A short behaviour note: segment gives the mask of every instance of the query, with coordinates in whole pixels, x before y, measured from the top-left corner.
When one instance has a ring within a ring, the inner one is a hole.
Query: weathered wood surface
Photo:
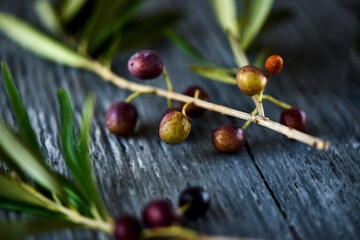
[[[89,92],[94,92],[97,97],[95,116],[92,132],[92,154],[95,173],[102,195],[111,214],[115,217],[123,213],[134,213],[140,216],[141,209],[150,199],[167,198],[176,203],[180,191],[191,184],[205,186],[212,194],[212,208],[205,218],[195,222],[183,223],[201,233],[273,239],[360,239],[360,112],[360,60],[352,52],[359,3],[355,1],[295,1],[277,0],[274,9],[285,7],[292,9],[296,15],[291,21],[261,36],[261,42],[272,44],[272,52],[282,55],[285,60],[285,66],[283,72],[271,80],[266,92],[305,110],[308,115],[308,132],[331,142],[331,149],[326,152],[317,151],[300,143],[288,140],[281,135],[252,124],[247,131],[247,146],[235,155],[218,154],[211,145],[211,131],[226,122],[242,124],[242,121],[208,112],[201,120],[195,121],[189,138],[185,143],[171,147],[160,140],[157,133],[160,113],[166,108],[166,100],[150,96],[140,97],[134,101],[140,114],[140,119],[135,135],[125,138],[118,138],[109,134],[104,125],[104,116],[107,108],[111,103],[125,98],[130,93],[103,82],[95,75],[44,61],[21,49],[5,37],[0,34],[0,56],[9,66],[31,117],[31,121],[41,142],[50,165],[60,172],[68,174],[61,155],[58,130],[59,126],[56,90],[64,87],[71,96],[78,121],[84,99]],[[148,9],[171,8],[176,7],[185,9],[187,18],[179,27],[179,31],[210,60],[222,66],[232,66],[233,61],[227,41],[215,21],[207,1],[173,1],[148,1]],[[200,84],[211,93],[211,101],[250,112],[253,107],[251,101],[234,87],[202,79],[187,70],[187,64],[193,61],[172,45],[166,42],[155,48],[162,56],[175,88],[180,92],[189,84]],[[32,8],[32,1],[1,0],[0,10],[9,11],[39,26]],[[102,233],[85,230],[75,230],[46,235],[29,239],[112,239]],[[2,81],[0,87],[0,116],[15,125]],[[126,68],[126,61],[131,53],[127,52],[118,58],[114,66],[116,72],[130,78]],[[266,115],[277,121],[281,110],[270,104],[265,104]],[[0,211],[0,219],[9,221],[24,216],[17,213]],[[148,84],[165,87],[164,81],[158,79]]]

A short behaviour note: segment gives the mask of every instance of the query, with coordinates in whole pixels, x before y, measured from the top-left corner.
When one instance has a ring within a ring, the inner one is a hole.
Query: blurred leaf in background
[[[165,30],[173,28],[176,23],[180,20],[182,15],[180,11],[173,10],[156,12],[144,15],[141,11],[146,1],[142,0],[61,0],[55,5],[50,4],[49,0],[37,0],[34,6],[39,19],[46,30],[50,33],[81,53],[92,57],[109,66],[117,52],[142,47],[155,43],[165,37]]]

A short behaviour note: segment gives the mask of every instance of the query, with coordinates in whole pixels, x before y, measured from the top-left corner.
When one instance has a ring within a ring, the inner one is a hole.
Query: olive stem
[[[151,91],[138,91],[133,93],[126,98],[125,102],[129,103],[134,99],[139,96],[145,94],[153,94],[157,93],[153,90],[149,90]]]
[[[168,89],[171,92],[173,92],[173,89],[171,81],[166,71],[165,66],[164,66],[162,70],[163,75]],[[172,108],[172,99],[170,98],[168,98],[168,108]]]
[[[265,117],[264,110],[261,100],[260,102],[259,99],[258,95],[254,95],[253,97],[252,95],[252,100],[253,100],[255,104],[257,109],[258,109],[258,112],[259,116],[264,117]]]
[[[292,139],[302,142],[320,150],[327,150],[329,146],[329,143],[321,139],[312,136],[289,127],[282,125],[267,118],[259,116],[253,116],[247,113],[199,99],[188,96],[175,92],[168,91],[164,89],[136,83],[130,81],[115,74],[109,69],[108,69],[97,62],[88,60],[86,68],[92,71],[101,77],[106,81],[108,81],[121,88],[133,91],[154,91],[157,96],[168,98],[182,102],[192,102],[196,106],[216,112],[245,120],[248,120],[278,132]]]
[[[191,104],[193,104],[193,102],[188,102],[183,106],[182,110],[182,114],[186,116],[187,116],[186,113],[186,108]]]
[[[294,108],[292,106],[273,97],[269,95],[263,95],[263,99],[266,100],[267,100],[281,107],[287,109],[289,109]]]
[[[76,211],[75,211],[49,199],[40,193],[31,185],[19,182],[18,185],[35,197],[40,201],[44,203],[44,207],[45,207],[52,211],[58,212],[66,216],[69,221],[85,226],[92,229],[98,229],[110,234],[113,232],[114,225],[113,222],[107,221],[100,219],[93,219],[82,215]]]
[[[244,130],[250,125],[251,121],[249,120],[247,121],[246,121],[242,127],[242,130]],[[258,111],[258,110],[256,107],[251,113],[252,116],[256,115]]]
[[[185,212],[186,211],[190,208],[191,204],[189,203],[187,203],[177,209],[177,216],[182,216]]]

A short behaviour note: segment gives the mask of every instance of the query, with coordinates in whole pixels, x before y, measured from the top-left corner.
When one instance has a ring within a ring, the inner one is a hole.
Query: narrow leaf
[[[93,199],[98,208],[105,218],[109,216],[102,202],[95,182],[93,177],[91,164],[90,161],[89,145],[90,143],[90,133],[91,121],[93,113],[95,97],[91,94],[87,99],[84,106],[82,119],[79,137],[80,146],[79,151],[79,168],[82,169],[82,175],[84,179],[86,189],[85,189],[91,199]]]
[[[208,61],[193,47],[184,39],[180,36],[174,31],[171,29],[169,28],[164,31],[165,36],[171,41],[178,47],[186,53],[191,57],[196,60],[202,63],[207,63]]]
[[[239,40],[235,37],[237,36],[233,35],[230,31],[227,31],[227,36],[231,46],[235,59],[235,61],[238,67],[240,68],[244,66],[249,65],[249,62],[242,48],[239,43]]]
[[[62,18],[62,20],[66,23],[69,21],[77,14],[87,1],[88,0],[64,0],[66,1],[62,1],[62,5],[61,7],[60,14]]]
[[[19,93],[13,81],[13,79],[5,63],[3,61],[1,64],[3,77],[6,88],[7,93],[14,113],[20,129],[22,137],[26,143],[39,158],[43,159],[43,155],[35,133],[32,127],[27,113],[22,101]]]
[[[10,239],[20,239],[31,236],[57,230],[70,229],[75,228],[81,225],[71,222],[67,221],[56,220],[42,219],[28,219],[26,220],[18,220],[10,222],[4,222],[0,223],[0,238],[5,240]]]
[[[255,59],[252,65],[253,65],[261,69],[262,68],[264,68],[265,60],[266,62],[267,57],[269,57],[270,49],[269,47],[263,47],[257,54]]]
[[[196,73],[206,78],[210,79],[229,84],[233,84],[236,85],[236,80],[233,76],[229,75],[232,73],[228,71],[230,70],[214,67],[203,66],[199,65],[198,65],[193,64],[189,65],[189,69],[190,69]]]
[[[117,50],[117,46],[121,43],[121,37],[122,27],[129,21],[133,19],[140,9],[142,5],[143,1],[141,0],[132,0],[126,4],[123,9],[121,9],[122,14],[118,14],[115,18],[108,22],[93,38],[89,43],[88,51],[92,54],[96,52],[98,56],[103,54],[98,51],[100,47],[106,44],[111,45],[117,45],[113,49]],[[107,41],[112,37],[112,43],[108,44]],[[109,56],[116,55],[110,51]]]
[[[93,193],[96,189],[94,185],[92,180],[91,169],[89,161],[88,150],[84,151],[84,146],[88,144],[88,139],[82,136],[81,142],[81,154],[78,148],[74,136],[74,130],[73,113],[71,103],[69,97],[64,89],[60,89],[57,94],[58,94],[58,101],[60,106],[61,126],[61,139],[63,152],[65,161],[82,195],[86,198],[88,202],[95,206],[96,205],[96,201],[95,197],[97,192]],[[86,122],[87,126],[81,130],[81,134],[86,134],[90,125],[90,123]],[[91,100],[88,104],[91,108]],[[86,121],[91,121],[87,118]]]
[[[83,56],[75,52],[66,46],[61,43],[54,40],[47,36],[23,21],[18,19],[10,14],[0,12],[0,30],[15,42],[30,51],[46,59],[66,65],[74,67],[87,68],[88,60]]]
[[[0,209],[3,209],[15,211],[24,212],[40,216],[57,219],[63,219],[67,218],[62,214],[57,212],[54,212],[43,207],[29,204],[23,202],[11,200],[4,198],[0,198]]]
[[[266,20],[270,12],[274,0],[246,0],[243,9],[245,18],[244,22],[243,29],[241,36],[241,44],[242,48],[246,51],[249,46],[250,46],[257,36]]]
[[[237,24],[236,1],[234,0],[212,0],[211,3],[216,16],[219,23],[225,32],[228,30],[232,32],[232,34],[233,34],[238,37],[238,29]]]
[[[146,44],[150,44],[155,42],[160,39],[163,35],[162,34],[164,30],[172,26],[179,20],[181,16],[181,12],[177,11],[167,11],[165,12],[159,12],[143,18],[135,22],[127,27],[127,31],[124,32],[123,38],[119,47],[119,50],[124,50],[133,48],[141,46]]]
[[[25,145],[19,138],[17,138],[13,131],[9,128],[0,120],[0,149],[11,159],[12,163],[27,173],[38,183],[50,191],[56,193],[56,194],[65,198],[63,191],[55,174],[51,171],[47,165],[42,163]]]
[[[5,198],[16,201],[39,206],[44,206],[44,203],[38,199],[30,193],[24,189],[12,179],[2,175],[0,175],[0,197]]]
[[[55,36],[60,36],[63,32],[63,30],[60,22],[54,8],[52,6],[48,0],[37,0],[35,3],[34,8],[40,21],[45,28],[51,33]],[[75,2],[79,2],[77,1],[72,1]]]
[[[26,182],[27,180],[26,175],[22,169],[15,164],[13,162],[6,152],[2,150],[1,146],[0,148],[0,159],[1,163],[5,164],[5,165],[8,169],[9,170],[19,178],[23,181]]]

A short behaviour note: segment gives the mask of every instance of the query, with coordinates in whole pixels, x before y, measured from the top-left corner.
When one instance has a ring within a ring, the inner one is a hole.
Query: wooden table
[[[294,1],[278,0],[273,9],[290,8],[295,14],[292,20],[260,36],[260,43],[271,45],[272,52],[283,56],[285,63],[282,73],[273,77],[267,89],[268,93],[304,110],[308,117],[308,133],[328,140],[332,144],[328,151],[318,151],[301,143],[289,140],[277,133],[253,124],[246,130],[247,145],[235,155],[218,154],[213,148],[211,142],[211,132],[224,123],[243,124],[243,121],[210,112],[194,122],[192,131],[186,142],[176,146],[168,145],[160,140],[158,133],[159,118],[166,105],[166,99],[150,96],[139,97],[134,102],[138,109],[140,119],[135,134],[125,138],[115,137],[108,132],[104,124],[105,111],[112,102],[123,100],[129,93],[103,81],[93,74],[47,62],[20,48],[4,36],[0,34],[0,56],[9,66],[30,115],[31,120],[50,165],[58,171],[68,176],[60,150],[58,107],[56,97],[57,88],[65,88],[71,96],[78,121],[85,98],[92,91],[97,97],[92,133],[92,156],[95,175],[104,200],[113,217],[126,213],[140,214],[143,207],[151,199],[166,198],[176,203],[180,191],[189,186],[197,185],[204,186],[211,193],[212,207],[206,217],[194,222],[184,222],[184,225],[205,234],[212,234],[272,239],[360,239],[360,227],[360,57],[353,52],[353,45],[360,3],[354,0],[340,1]],[[186,13],[186,18],[177,28],[206,58],[221,66],[232,67],[234,62],[226,38],[218,26],[207,1],[155,0],[148,2],[148,9],[182,8]],[[181,92],[186,86],[195,84],[203,86],[210,94],[212,102],[249,112],[253,109],[252,101],[235,87],[203,79],[187,69],[187,64],[194,62],[170,43],[165,42],[153,48],[160,53],[176,90]],[[40,27],[32,8],[33,1],[1,0],[0,10],[11,12]],[[74,230],[41,236],[33,239],[112,239],[100,232],[85,230]],[[0,86],[0,116],[16,127],[2,80]],[[138,82],[126,71],[126,61],[133,52],[125,52],[117,58],[113,67],[117,73]],[[271,119],[278,120],[282,109],[265,102],[265,113]],[[10,220],[22,217],[19,213],[0,211],[0,220]],[[167,87],[161,78],[147,83],[154,86]]]

